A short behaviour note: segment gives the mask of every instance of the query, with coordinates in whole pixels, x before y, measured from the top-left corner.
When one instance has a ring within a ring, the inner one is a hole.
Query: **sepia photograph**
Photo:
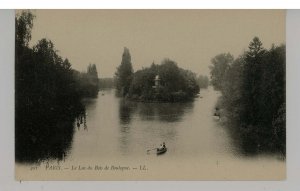
[[[46,180],[255,180],[286,180],[286,10],[202,10],[166,9],[108,10],[15,10],[15,179],[19,181]]]

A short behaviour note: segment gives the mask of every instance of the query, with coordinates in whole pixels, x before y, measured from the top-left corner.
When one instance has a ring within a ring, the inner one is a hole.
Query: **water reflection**
[[[174,122],[181,121],[186,114],[190,112],[193,108],[193,102],[187,102],[183,103],[166,103],[158,105],[156,107],[158,111],[159,120],[161,121],[170,122]]]
[[[148,121],[155,120],[156,113],[156,111],[157,113],[156,108],[154,103],[139,103],[139,116],[142,121]]]
[[[145,149],[151,147],[157,147],[159,143],[166,142],[171,145],[176,145],[176,140],[178,137],[178,125],[184,120],[185,116],[190,114],[193,110],[194,106],[194,102],[174,103],[155,103],[135,102],[128,100],[124,99],[120,99],[118,104],[119,118],[119,126],[118,147],[118,151],[123,155],[130,155],[139,154],[137,155],[145,154]]]
[[[272,157],[265,158],[263,164],[261,158],[236,155],[240,152],[235,146],[237,140],[231,137],[227,130],[221,122],[213,119],[212,114],[218,95],[213,91],[202,91],[202,99],[197,99],[193,102],[181,103],[150,103],[134,102],[116,97],[114,95],[114,91],[106,91],[96,99],[88,99],[84,100],[87,116],[86,124],[87,122],[88,131],[84,131],[84,119],[77,116],[73,118],[64,116],[54,120],[46,120],[48,116],[44,116],[35,125],[40,125],[45,126],[45,120],[48,127],[54,127],[53,131],[41,136],[43,140],[38,140],[38,144],[27,144],[19,148],[26,155],[36,159],[40,157],[62,160],[66,157],[65,164],[71,164],[75,161],[82,163],[88,160],[92,163],[99,164],[102,160],[103,164],[115,159],[121,162],[128,159],[133,162],[137,162],[142,160],[151,165],[156,164],[161,168],[160,162],[164,162],[169,165],[168,169],[174,168],[174,165],[182,165],[195,163],[198,171],[203,170],[197,165],[201,165],[206,169],[215,168],[218,164],[218,168],[223,166],[225,170],[231,166],[226,166],[227,159],[235,161],[245,169],[253,169],[254,165],[259,171],[263,165],[274,161]],[[164,141],[168,148],[168,152],[158,159],[155,152],[148,155],[146,150],[155,148]],[[277,163],[273,163],[272,169],[277,169]],[[78,132],[77,125],[78,121],[80,126]],[[191,163],[188,159],[193,159]],[[16,138],[22,138],[22,135]]]
[[[83,129],[87,131],[88,131],[87,126],[86,119],[86,115],[84,114],[85,115],[81,115],[76,118],[76,124],[78,131],[82,128],[83,125]]]
[[[136,108],[136,103],[125,99],[120,99],[119,102],[119,118],[120,124],[125,125],[130,123],[132,119],[132,113],[135,112]]]
[[[64,108],[61,110],[65,112],[54,112],[54,106],[48,110],[44,109],[44,113],[32,111],[30,123],[16,124],[15,135],[16,145],[15,147],[16,151],[15,153],[16,161],[33,163],[51,159],[64,160],[69,153],[74,133],[74,124],[76,124],[79,129],[81,125],[86,129],[87,129],[84,105],[79,104],[76,106],[72,106],[72,108]]]
[[[127,126],[125,127],[121,127],[121,133],[119,139],[119,150],[118,148],[119,152],[123,155],[127,155],[126,154],[130,153],[130,146],[131,140],[130,138],[131,136],[129,132],[129,127]]]
[[[120,124],[130,124],[131,120],[134,118],[140,117],[138,118],[143,121],[147,121],[158,120],[162,122],[177,122],[182,120],[184,116],[185,115],[193,111],[194,104],[193,102],[175,103],[153,103],[135,102],[124,99],[120,99],[119,104],[119,118]],[[134,113],[138,112],[138,116]]]

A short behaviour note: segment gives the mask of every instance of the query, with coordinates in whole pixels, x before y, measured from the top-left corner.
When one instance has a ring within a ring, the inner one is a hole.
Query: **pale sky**
[[[53,42],[60,55],[64,58],[68,58],[71,63],[73,68],[80,71],[85,71],[89,63],[95,63],[97,67],[100,78],[107,77],[113,77],[117,66],[121,63],[121,57],[125,46],[129,48],[131,54],[134,71],[142,68],[150,66],[153,61],[158,65],[165,58],[171,59],[177,62],[179,67],[191,70],[198,74],[209,75],[209,67],[211,58],[220,53],[225,53],[229,52],[236,57],[248,48],[249,43],[254,36],[258,36],[262,42],[265,48],[270,48],[272,44],[279,45],[285,42],[285,10],[35,10],[33,12],[36,16],[32,33],[31,45],[35,44],[42,38],[48,38]]]

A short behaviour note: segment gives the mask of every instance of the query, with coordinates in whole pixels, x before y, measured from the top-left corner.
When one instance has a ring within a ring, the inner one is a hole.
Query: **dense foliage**
[[[99,80],[96,65],[94,64],[89,64],[88,69],[87,67],[87,72],[82,72],[74,71],[74,77],[76,81],[77,86],[76,88],[80,95],[84,97],[97,97],[99,88]]]
[[[216,69],[215,63],[213,62],[212,70],[224,71],[221,73],[211,73],[213,79],[220,79],[213,84],[215,88],[221,90],[222,95],[219,107],[223,108],[222,117],[227,118],[231,125],[234,132],[240,140],[242,148],[248,152],[275,151],[285,154],[286,132],[285,79],[285,46],[283,45],[277,47],[273,45],[270,50],[263,49],[260,39],[255,37],[249,45],[249,50],[232,62],[225,62],[220,69]],[[225,57],[220,60],[225,60]]]
[[[197,79],[197,82],[201,90],[201,88],[207,88],[209,84],[209,78],[207,76],[199,75]]]
[[[99,88],[101,89],[114,88],[115,86],[115,82],[113,78],[100,78],[99,81]]]
[[[73,133],[73,125],[76,118],[85,115],[84,107],[81,103],[81,98],[88,94],[84,91],[94,85],[98,88],[98,84],[93,84],[91,82],[96,83],[96,68],[92,66],[90,71],[86,74],[89,81],[84,85],[78,83],[83,79],[78,77],[78,72],[72,69],[69,61],[58,55],[51,40],[41,39],[36,45],[31,48],[29,46],[29,42],[31,38],[31,30],[33,26],[34,15],[29,11],[23,11],[21,14],[16,16],[15,23],[16,30],[15,47],[16,54],[15,61],[15,155],[17,161],[36,161],[36,160],[50,157],[59,158],[63,157],[71,142]]]
[[[211,61],[212,65],[210,66],[211,76],[211,83],[214,87],[217,90],[221,90],[221,87],[223,79],[225,74],[228,69],[229,65],[233,62],[234,59],[232,55],[228,53],[227,54],[223,53],[225,54],[220,54],[214,57]]]
[[[196,75],[190,71],[179,68],[175,62],[166,58],[160,65],[153,64],[148,68],[144,68],[133,73],[133,71],[129,49],[125,47],[122,57],[122,61],[115,74],[115,82],[116,86],[117,94],[123,97],[127,97],[134,100],[143,101],[163,101],[168,102],[185,101],[195,96],[200,90],[197,79]],[[155,86],[155,79],[157,76],[159,79],[159,86]]]
[[[129,92],[130,85],[133,77],[133,70],[131,60],[131,56],[128,48],[125,47],[124,50],[121,63],[117,69],[116,74],[115,72],[116,86],[117,94],[121,96],[126,96]]]
[[[197,83],[196,75],[190,71],[179,68],[175,62],[166,58],[160,65],[153,64],[148,68],[144,68],[135,72],[133,78],[129,91],[129,97],[133,99],[144,101],[163,101],[170,102],[185,101],[194,97],[200,91],[199,87]],[[157,88],[155,85],[155,79],[158,75],[159,79],[159,85]]]

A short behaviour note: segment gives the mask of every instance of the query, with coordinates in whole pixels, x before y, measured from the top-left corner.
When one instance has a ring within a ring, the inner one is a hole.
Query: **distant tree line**
[[[114,78],[100,78],[99,81],[99,88],[102,89],[114,88],[115,87],[115,83]]]
[[[190,71],[179,68],[175,62],[171,60],[167,59],[163,60],[161,64],[159,65],[152,63],[151,67],[144,68],[135,72],[133,72],[130,54],[128,48],[124,48],[121,65],[117,68],[116,77],[117,91],[119,95],[132,99],[142,101],[159,101],[170,102],[185,101],[190,99],[194,97],[200,90],[197,80],[196,74]],[[155,78],[157,78],[158,84],[155,84]]]
[[[240,140],[242,148],[246,151],[255,153],[265,151],[280,152],[285,155],[286,145],[286,106],[285,87],[286,54],[285,45],[277,46],[273,46],[268,50],[263,47],[261,42],[257,36],[249,45],[249,49],[235,60],[229,53],[218,55],[212,59],[211,72],[211,80],[214,87],[222,92],[222,96],[216,109],[225,109],[220,113],[221,117],[226,117],[230,123],[234,133]]]
[[[197,77],[197,84],[199,85],[200,89],[203,88],[207,88],[209,84],[209,80],[208,76],[200,75]]]
[[[99,88],[99,81],[97,69],[95,64],[89,64],[87,68],[87,72],[79,72],[75,70],[73,70],[74,74],[74,78],[76,82],[77,86],[76,88],[80,95],[84,97],[90,97],[92,98],[97,97],[98,92]]]
[[[50,40],[44,39],[39,40],[37,44],[29,48],[29,42],[31,38],[31,32],[35,16],[29,11],[24,11],[15,17],[15,23],[15,104],[15,152],[17,161],[34,161],[38,159],[49,157],[62,157],[63,151],[69,147],[72,138],[73,126],[76,117],[81,116],[85,114],[84,107],[81,103],[81,98],[86,97],[93,97],[97,96],[98,88],[98,79],[97,70],[95,65],[89,65],[87,73],[80,73],[71,68],[71,64],[68,59],[64,59],[58,55],[58,51],[54,48],[54,44]]]

